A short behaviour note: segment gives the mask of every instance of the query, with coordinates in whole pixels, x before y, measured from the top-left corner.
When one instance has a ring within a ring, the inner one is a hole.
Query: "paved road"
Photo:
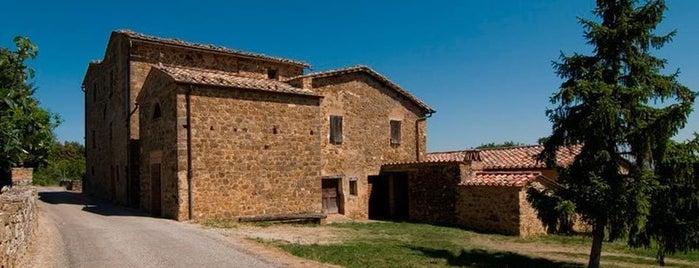
[[[60,248],[57,254],[62,255],[55,259],[60,262],[54,266],[83,267],[274,267],[275,265],[248,251],[215,231],[206,230],[194,225],[163,219],[152,218],[140,212],[90,200],[77,194],[55,189],[44,188],[39,191],[39,207],[46,224],[52,225],[48,229],[57,230]],[[46,238],[39,237],[40,243]]]

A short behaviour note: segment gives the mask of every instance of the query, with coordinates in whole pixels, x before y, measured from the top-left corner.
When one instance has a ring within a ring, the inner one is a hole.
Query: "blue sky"
[[[560,52],[589,52],[575,16],[591,17],[594,1],[547,0],[455,1],[354,1],[347,3],[324,1],[202,1],[191,1],[93,1],[89,4],[69,1],[33,1],[30,8],[20,0],[3,3],[2,28],[0,32],[0,46],[11,47],[14,35],[29,36],[39,47],[39,57],[30,63],[36,71],[37,95],[43,106],[61,115],[63,122],[55,132],[60,140],[84,141],[84,104],[80,84],[89,61],[102,58],[110,32],[116,29],[130,29],[147,34],[225,46],[231,48],[306,61],[317,71],[359,64],[369,65],[431,105],[437,112],[428,122],[428,147],[429,151],[463,149],[489,142],[513,141],[531,143],[551,132],[545,109],[552,106],[547,100],[560,84],[551,67],[551,61],[557,59]],[[699,29],[699,0],[668,0],[669,9],[659,31],[679,30],[676,39],[655,54],[669,59],[668,71],[681,70],[679,81],[695,91],[699,90]],[[684,140],[699,128],[699,110],[690,117],[687,127],[675,139]]]

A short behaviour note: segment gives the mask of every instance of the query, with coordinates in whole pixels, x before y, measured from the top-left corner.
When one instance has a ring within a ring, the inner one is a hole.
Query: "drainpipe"
[[[421,161],[420,156],[421,151],[420,148],[420,139],[421,141],[420,134],[420,130],[419,123],[423,121],[426,121],[426,119],[431,117],[433,113],[434,112],[429,112],[423,117],[418,118],[415,122],[415,138],[416,146],[415,150],[416,154],[416,159],[418,162]]]
[[[131,145],[131,128],[130,120],[138,106],[134,105],[134,112],[129,112],[131,101],[130,65],[131,63],[131,49],[133,45],[132,41],[129,38],[129,43],[127,48],[126,67],[126,95],[125,93],[126,103],[129,105],[126,107],[128,114],[126,120],[126,161],[125,166],[127,166],[126,179],[126,186],[127,204],[132,207],[132,191],[131,193],[132,182],[133,166],[131,162],[131,154],[132,150]],[[135,204],[137,208],[141,204]]]
[[[186,99],[186,113],[187,135],[187,173],[188,195],[188,216],[189,220],[193,220],[193,192],[192,194],[193,186],[193,181],[192,158],[192,151],[191,116],[191,100],[192,84],[187,89],[185,97]]]

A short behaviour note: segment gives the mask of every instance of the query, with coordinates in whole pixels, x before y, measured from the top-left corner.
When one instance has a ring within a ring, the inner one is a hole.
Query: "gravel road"
[[[234,243],[218,232],[201,228],[195,225],[163,219],[151,218],[141,212],[91,200],[80,195],[55,188],[40,188],[39,195],[40,221],[42,225],[37,242],[41,244],[37,259],[40,267],[221,267],[276,267],[276,265]]]

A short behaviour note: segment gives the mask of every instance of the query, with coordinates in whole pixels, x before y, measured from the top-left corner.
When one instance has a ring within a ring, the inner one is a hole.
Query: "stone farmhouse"
[[[310,66],[303,62],[214,46],[150,36],[126,30],[112,31],[103,59],[89,64],[82,86],[85,93],[85,135],[87,175],[83,186],[86,193],[145,210],[155,215],[179,220],[274,215],[336,213],[355,219],[377,218],[422,221],[521,235],[543,232],[543,228],[524,198],[523,186],[533,183],[555,185],[556,172],[533,160],[532,156],[542,149],[538,146],[438,153],[426,153],[426,120],[436,111],[387,78],[365,65],[305,74]],[[562,163],[571,160],[563,153]]]

